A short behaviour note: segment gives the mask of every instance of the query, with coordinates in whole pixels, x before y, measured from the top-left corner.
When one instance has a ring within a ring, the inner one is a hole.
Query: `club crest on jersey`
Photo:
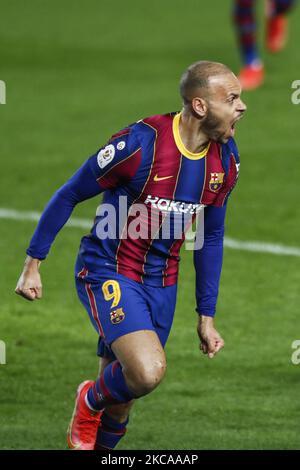
[[[113,310],[110,314],[110,318],[112,323],[114,324],[118,324],[123,321],[125,317],[125,313],[124,313],[122,308],[117,308],[119,309]]]
[[[209,189],[214,192],[218,192],[221,187],[223,183],[224,177],[224,173],[212,173],[210,174]]]
[[[115,147],[111,144],[109,145],[108,145],[103,149],[100,150],[97,156],[97,161],[100,168],[102,169],[110,163],[113,159],[115,155]]]

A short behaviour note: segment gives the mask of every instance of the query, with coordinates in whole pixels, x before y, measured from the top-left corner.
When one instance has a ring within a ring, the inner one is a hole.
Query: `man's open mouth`
[[[242,113],[236,120],[232,123],[230,133],[232,137],[234,136],[235,132],[235,126],[237,122],[241,119],[242,119],[243,115]]]

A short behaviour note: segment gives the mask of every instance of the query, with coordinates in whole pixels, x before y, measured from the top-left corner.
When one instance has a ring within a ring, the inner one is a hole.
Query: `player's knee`
[[[148,394],[156,388],[162,380],[165,374],[166,370],[166,362],[163,360],[158,360],[150,364],[143,364],[138,368],[128,374],[126,378],[128,378],[127,382],[130,389],[132,390],[136,397],[140,397]]]

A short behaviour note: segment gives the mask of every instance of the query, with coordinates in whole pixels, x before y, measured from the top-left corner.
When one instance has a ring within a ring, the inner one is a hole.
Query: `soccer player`
[[[243,66],[239,74],[239,78],[243,90],[250,90],[259,87],[264,81],[265,70],[258,50],[256,34],[256,23],[254,10],[255,6],[255,0],[235,0],[234,17],[238,35],[238,40],[242,56]],[[294,4],[294,0],[266,0],[266,14],[267,18],[266,29],[266,45],[268,50],[273,53],[278,52],[284,48],[287,40],[287,19],[286,15]]]
[[[98,207],[92,231],[82,239],[75,269],[77,293],[99,335],[98,354],[101,358],[99,377],[95,381],[87,380],[78,386],[74,412],[68,431],[68,444],[71,449],[113,449],[125,433],[130,409],[135,400],[151,392],[162,381],[166,368],[165,345],[171,328],[175,307],[179,257],[179,251],[184,241],[185,231],[198,214],[204,213],[204,244],[202,249],[195,249],[196,291],[200,348],[209,358],[213,358],[224,345],[224,341],[214,326],[214,320],[222,262],[224,223],[228,198],[238,178],[239,156],[234,140],[235,124],[244,114],[246,107],[240,98],[241,88],[236,76],[223,64],[205,61],[200,61],[190,66],[184,73],[179,84],[183,105],[181,112],[157,115],[140,120],[113,135],[107,143],[84,163],[81,167],[54,195],[45,208],[28,248],[24,269],[17,284],[16,293],[30,300],[41,299],[42,287],[39,271],[41,260],[45,259],[56,235],[69,218],[75,205],[100,193],[104,194],[103,203]],[[177,226],[179,233],[171,231]],[[164,230],[169,223],[170,231]]]

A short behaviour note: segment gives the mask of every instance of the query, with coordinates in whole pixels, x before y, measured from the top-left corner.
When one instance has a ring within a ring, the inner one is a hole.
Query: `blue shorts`
[[[91,321],[99,336],[98,351],[98,356],[115,358],[110,347],[116,339],[124,335],[140,330],[151,330],[156,332],[163,347],[164,347],[170,332],[174,315],[176,302],[177,284],[166,287],[157,287],[141,284],[113,271],[107,271],[95,278],[77,263],[75,277],[78,296],[88,313]]]

